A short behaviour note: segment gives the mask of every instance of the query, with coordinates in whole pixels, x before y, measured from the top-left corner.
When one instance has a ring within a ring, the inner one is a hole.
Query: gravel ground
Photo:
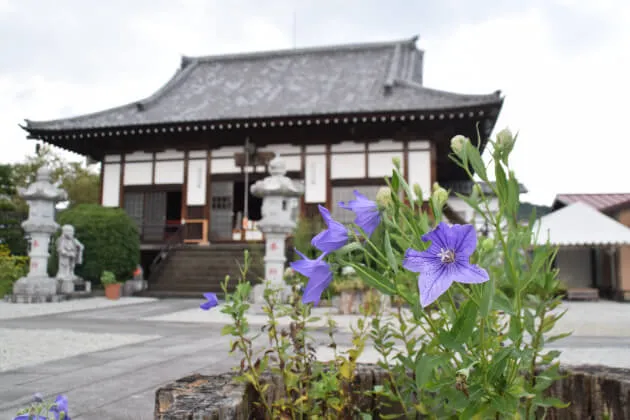
[[[153,298],[129,297],[123,297],[118,300],[110,300],[103,297],[92,297],[94,298],[79,299],[53,303],[25,304],[15,303],[11,303],[0,301],[0,320],[39,316],[44,315],[96,309],[110,307],[150,302],[158,300]]]
[[[61,359],[85,353],[99,351],[160,338],[158,335],[118,334],[100,334],[77,332],[61,329],[31,330],[21,330],[0,328],[0,372],[27,366]]]

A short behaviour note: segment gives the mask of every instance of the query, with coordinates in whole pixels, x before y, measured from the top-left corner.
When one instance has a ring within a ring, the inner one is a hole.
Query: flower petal
[[[378,226],[380,222],[380,215],[377,209],[373,210],[358,212],[356,217],[354,223],[362,229],[369,238]]]
[[[314,269],[304,290],[303,298],[302,299],[303,303],[313,303],[317,305],[321,299],[321,295],[323,292],[329,285],[332,281],[333,275],[327,263],[323,265],[320,265]]]
[[[318,249],[324,252],[332,252],[337,250],[346,244],[348,240],[348,230],[344,225],[332,218],[329,211],[323,206],[319,205],[320,214],[321,214],[327,226],[327,229],[321,232],[311,239],[311,244]]]
[[[460,257],[460,256],[468,258],[475,251],[477,244],[477,235],[473,226],[469,224],[464,225],[454,225],[450,228],[451,232],[451,239],[454,243],[454,248],[452,248],[456,256]]]
[[[440,222],[433,230],[427,233],[422,236],[422,240],[426,242],[430,241],[440,249],[454,249],[453,245],[454,245],[453,241],[450,238],[450,227],[444,222]]]
[[[460,283],[473,284],[482,283],[489,280],[489,276],[487,271],[477,265],[466,263],[465,264],[458,261],[452,265],[456,265],[457,274],[456,275],[457,277],[453,279]]]
[[[436,254],[430,253],[426,251],[418,251],[410,247],[406,252],[402,263],[403,267],[408,270],[414,272],[431,272],[435,271],[435,267],[442,264],[439,258]]]
[[[446,271],[442,269],[432,275],[421,274],[418,279],[418,284],[420,295],[420,302],[423,307],[428,306],[436,300],[450,287],[453,282],[445,272]]]

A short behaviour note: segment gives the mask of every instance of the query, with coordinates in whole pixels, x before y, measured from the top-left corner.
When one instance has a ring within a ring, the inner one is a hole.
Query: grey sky
[[[203,1],[199,0],[112,0],[105,2],[70,0],[0,0],[0,127],[1,161],[19,161],[34,148],[17,126],[24,118],[39,119],[57,118],[99,110],[148,96],[166,82],[177,68],[181,55],[201,55],[292,47],[293,43],[293,15],[296,11],[296,46],[398,39],[420,34],[419,47],[425,50],[425,85],[465,93],[489,93],[500,88],[507,97],[497,128],[507,126],[521,133],[513,162],[521,181],[532,191],[524,199],[548,204],[557,192],[630,192],[630,186],[624,174],[630,149],[624,137],[626,102],[630,89],[626,81],[630,68],[630,2],[623,0],[532,0],[426,1],[414,0],[264,0]]]

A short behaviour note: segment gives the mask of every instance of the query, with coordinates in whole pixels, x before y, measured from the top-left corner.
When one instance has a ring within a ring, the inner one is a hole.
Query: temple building
[[[423,80],[424,54],[416,45],[417,37],[403,40],[200,57],[183,57],[176,74],[150,97],[104,111],[51,121],[27,120],[24,128],[31,137],[101,162],[101,205],[123,207],[139,226],[144,246],[158,246],[183,227],[185,241],[192,243],[261,240],[255,224],[260,217],[261,201],[249,193],[249,186],[266,175],[266,163],[278,152],[287,163],[289,177],[305,181],[305,195],[295,206],[300,215],[316,215],[318,204],[325,204],[340,221],[351,221],[351,213],[337,210],[336,202],[350,199],[355,188],[372,197],[392,170],[392,158],[399,157],[407,182],[418,184],[428,195],[433,181],[456,190],[470,188],[466,174],[448,158],[451,137],[459,133],[476,140],[478,128],[485,142],[492,132],[504,100],[499,91],[486,94],[460,94],[425,87]]]

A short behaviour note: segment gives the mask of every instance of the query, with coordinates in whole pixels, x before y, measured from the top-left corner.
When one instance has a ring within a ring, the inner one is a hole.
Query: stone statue
[[[79,240],[74,237],[75,233],[74,227],[70,225],[64,225],[62,228],[62,233],[56,242],[56,246],[59,264],[58,272],[56,278],[62,282],[70,282],[74,283],[78,278],[74,272],[76,265],[82,265],[84,246]]]

